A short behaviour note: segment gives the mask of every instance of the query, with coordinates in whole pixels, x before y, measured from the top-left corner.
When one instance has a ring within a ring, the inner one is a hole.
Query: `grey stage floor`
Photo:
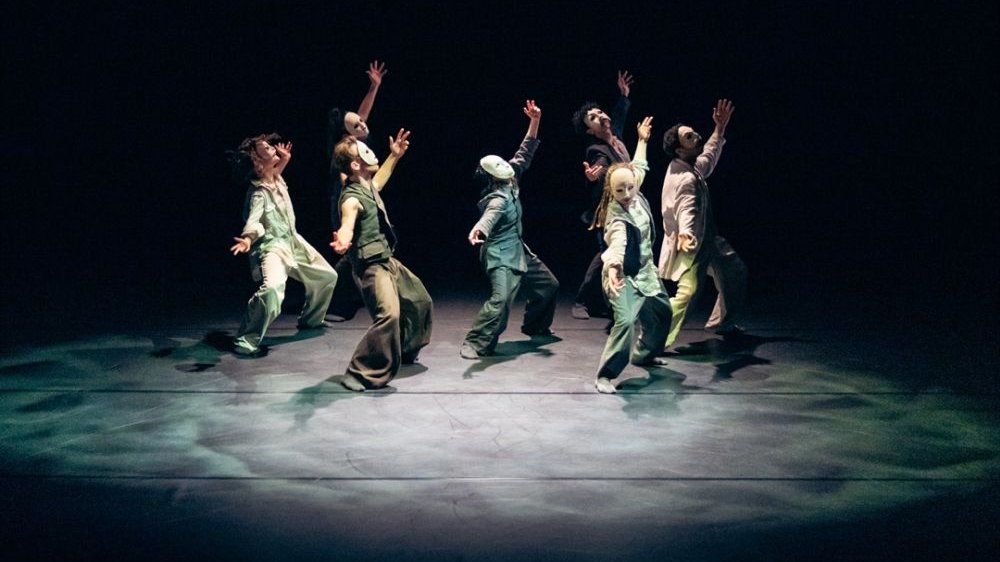
[[[592,387],[594,367],[605,338],[603,320],[575,321],[563,301],[554,327],[560,340],[532,340],[519,334],[517,312],[495,358],[476,362],[458,358],[459,344],[479,303],[470,297],[437,298],[433,342],[385,391],[351,394],[335,382],[369,320],[365,314],[320,333],[296,332],[294,316],[282,316],[269,334],[269,355],[247,360],[223,351],[241,312],[113,330],[97,330],[46,343],[17,342],[4,351],[0,365],[0,558],[7,560],[940,560],[995,559],[1000,467],[995,350],[949,349],[949,340],[932,344],[897,318],[895,330],[818,313],[821,305],[787,296],[754,303],[747,338],[726,342],[690,323],[680,336],[687,353],[668,356],[666,368],[630,368],[620,395],[598,395]]]

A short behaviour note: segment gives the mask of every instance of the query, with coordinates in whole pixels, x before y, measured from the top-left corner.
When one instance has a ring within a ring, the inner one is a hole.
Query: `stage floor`
[[[0,366],[0,558],[7,560],[934,560],[994,560],[998,550],[1000,436],[993,350],[981,361],[964,350],[933,349],[912,330],[853,324],[846,315],[825,316],[816,305],[758,298],[747,322],[748,336],[728,341],[698,328],[704,316],[691,318],[665,368],[628,367],[619,395],[599,395],[593,388],[594,371],[605,337],[603,319],[573,320],[563,299],[554,326],[558,339],[531,339],[519,333],[520,305],[495,357],[473,362],[459,357],[459,346],[479,303],[471,296],[437,298],[432,343],[386,389],[352,394],[336,382],[369,321],[366,313],[322,331],[298,332],[292,315],[282,315],[267,336],[268,355],[248,360],[223,351],[242,310],[207,318],[87,333],[48,343],[17,342],[4,352]]]

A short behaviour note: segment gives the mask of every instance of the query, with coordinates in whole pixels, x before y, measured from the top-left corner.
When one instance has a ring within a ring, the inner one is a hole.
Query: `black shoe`
[[[402,364],[411,364],[415,363],[418,359],[418,352],[413,352],[407,353],[402,354],[401,359]]]
[[[746,331],[743,327],[737,324],[729,324],[731,325],[715,328],[715,333],[726,338],[735,338],[745,335]]]

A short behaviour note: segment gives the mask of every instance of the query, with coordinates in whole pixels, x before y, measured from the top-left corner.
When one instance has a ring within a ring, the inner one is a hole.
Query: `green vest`
[[[395,236],[380,199],[373,190],[357,183],[351,183],[345,187],[341,194],[340,203],[348,198],[353,197],[359,201],[362,207],[358,214],[355,224],[353,241],[347,255],[353,264],[363,267],[369,263],[386,260],[392,256],[395,242]]]

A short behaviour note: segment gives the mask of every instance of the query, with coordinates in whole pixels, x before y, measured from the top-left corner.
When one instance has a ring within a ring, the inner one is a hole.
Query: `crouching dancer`
[[[662,364],[657,356],[662,352],[671,317],[670,304],[654,263],[652,251],[655,235],[649,203],[639,190],[648,168],[646,160],[646,147],[651,131],[651,117],[647,117],[638,125],[639,141],[631,164],[617,163],[610,166],[606,174],[603,194],[591,228],[604,228],[604,238],[608,248],[602,255],[602,287],[612,306],[614,321],[600,360],[595,386],[599,393],[614,393],[618,390],[615,380],[629,362],[642,366]]]
[[[482,197],[478,204],[482,216],[469,233],[468,238],[471,245],[482,244],[479,258],[491,284],[491,294],[480,310],[460,350],[461,358],[474,359],[493,354],[499,337],[506,328],[511,305],[520,291],[527,295],[526,309],[521,331],[528,336],[553,336],[550,328],[554,314],[559,283],[548,267],[527,248],[522,239],[522,208],[519,181],[523,173],[529,167],[538,143],[537,134],[542,110],[531,100],[527,100],[523,111],[530,120],[527,133],[514,157],[508,161],[492,154],[481,159],[475,174],[483,186]]]
[[[409,147],[409,132],[400,129],[395,139],[390,137],[390,154],[381,168],[372,150],[354,137],[345,137],[333,148],[336,165],[348,178],[340,198],[340,228],[334,232],[330,246],[339,254],[346,253],[373,323],[357,346],[341,383],[350,390],[362,391],[386,386],[397,373],[401,363],[414,363],[421,348],[429,344],[432,322],[432,301],[422,282],[392,255],[396,239],[380,194],[398,161]]]
[[[235,170],[239,177],[250,183],[244,205],[244,228],[230,251],[234,254],[249,253],[253,278],[262,283],[251,298],[234,342],[234,353],[254,356],[260,353],[260,343],[268,327],[280,313],[288,277],[299,280],[305,287],[305,303],[298,321],[299,329],[312,329],[324,326],[324,319],[338,276],[329,263],[295,230],[295,215],[287,186],[281,174],[291,158],[292,143],[280,143],[278,135],[259,135],[242,141],[234,156]]]

